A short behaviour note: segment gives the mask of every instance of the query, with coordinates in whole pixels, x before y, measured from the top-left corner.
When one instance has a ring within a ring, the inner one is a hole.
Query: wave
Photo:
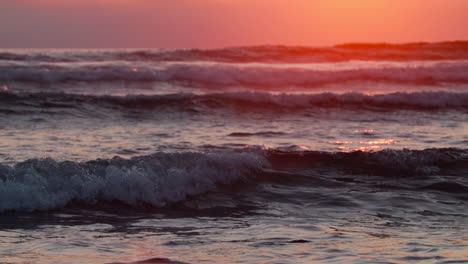
[[[447,109],[460,110],[464,111],[468,110],[468,92],[457,93],[440,91],[434,92],[428,92],[407,93],[399,92],[393,93],[372,95],[354,92],[341,94],[331,93],[307,94],[275,94],[260,92],[237,92],[204,94],[203,95],[183,93],[179,94],[159,95],[100,96],[57,93],[14,93],[0,92],[0,113],[9,114],[20,114],[40,110],[55,111],[63,115],[76,109],[94,109],[94,111],[109,110],[113,111],[118,110],[124,111],[131,110],[154,110],[159,111],[163,110],[189,112],[228,110],[253,111],[260,109],[267,109],[275,111],[290,110],[296,111],[320,108],[329,108],[367,110],[376,110],[380,109],[389,111],[403,109],[421,111],[430,111]],[[233,134],[232,136],[246,136]]]
[[[120,262],[106,263],[109,264],[189,264],[185,262],[175,261],[172,260],[167,258],[161,258],[157,257],[157,258],[146,259],[141,261],[127,262]]]
[[[434,149],[416,150],[405,149],[401,150],[387,149],[381,151],[375,152],[354,151],[349,153],[345,152],[335,152],[303,151],[299,152],[295,151],[290,152],[288,151],[274,150],[269,153],[269,161],[274,164],[273,168],[281,169],[288,168],[299,169],[297,168],[327,167],[338,168],[346,170],[350,173],[356,174],[375,175],[394,177],[405,177],[440,174],[445,175],[456,175],[464,177],[466,174],[466,165],[468,161],[468,149],[456,149],[452,148],[440,149],[432,148]]]
[[[244,137],[257,136],[268,137],[272,137],[286,135],[288,134],[284,132],[268,131],[262,131],[260,132],[253,133],[239,132],[234,132],[229,134],[228,136],[233,137]]]
[[[93,61],[119,60],[132,61],[208,61],[241,63],[250,62],[280,63],[289,62],[301,63],[308,62],[334,62],[354,60],[384,60],[389,61],[432,60],[453,60],[468,59],[468,41],[450,41],[448,42],[429,43],[425,42],[400,44],[376,43],[355,43],[338,45],[331,47],[312,47],[290,46],[272,45],[245,47],[237,47],[207,50],[199,49],[171,50],[45,50],[26,51],[12,50],[0,50],[0,60],[23,61],[68,62]]]
[[[181,86],[215,88],[226,87],[250,87],[268,89],[272,89],[288,87],[311,87],[360,81],[368,81],[411,84],[418,85],[449,83],[468,83],[468,64],[465,60],[457,62],[445,62],[422,64],[407,64],[403,63],[383,65],[368,63],[364,65],[350,65],[346,68],[335,66],[328,69],[315,65],[291,65],[283,66],[232,64],[202,64],[198,63],[182,64],[144,65],[136,66],[126,63],[119,63],[115,62],[102,65],[87,64],[79,66],[62,65],[36,65],[18,66],[6,65],[0,67],[0,83],[27,82],[45,84],[83,82],[89,83],[96,82],[156,82],[176,84]]]
[[[110,160],[96,160],[83,163],[77,163],[69,161],[59,162],[52,159],[39,159],[30,160],[17,164],[13,167],[5,166],[0,166],[0,212],[12,210],[22,211],[45,210],[61,208],[73,201],[78,201],[91,204],[101,201],[118,201],[130,205],[144,203],[159,207],[185,199],[189,196],[200,194],[215,189],[221,184],[230,184],[248,177],[263,167],[267,163],[262,157],[249,152],[237,153],[218,152],[205,154],[199,153],[191,153],[169,154],[160,153],[148,156],[138,157],[128,160],[117,157]]]
[[[62,208],[73,202],[79,202],[91,205],[101,202],[111,202],[115,201],[131,206],[148,205],[156,207],[164,207],[210,191],[222,191],[222,186],[231,185],[241,182],[253,186],[263,181],[269,181],[276,177],[286,178],[288,184],[294,183],[295,177],[304,178],[298,172],[305,169],[309,172],[307,177],[311,178],[322,177],[317,174],[310,175],[310,170],[316,168],[333,168],[330,173],[334,180],[342,181],[334,175],[343,175],[339,171],[346,171],[350,175],[356,174],[372,176],[383,176],[403,180],[408,177],[415,179],[423,175],[449,175],[453,181],[439,183],[440,176],[434,176],[429,185],[424,185],[423,189],[462,193],[468,191],[468,187],[455,179],[466,176],[466,165],[468,161],[468,150],[458,149],[394,150],[385,150],[378,152],[364,152],[338,153],[309,151],[305,152],[286,152],[274,149],[268,150],[257,147],[253,147],[242,150],[204,153],[159,153],[127,159],[116,157],[112,159],[101,159],[80,163],[69,161],[60,162],[50,159],[33,159],[11,166],[0,165],[0,212],[13,211],[38,211]]]

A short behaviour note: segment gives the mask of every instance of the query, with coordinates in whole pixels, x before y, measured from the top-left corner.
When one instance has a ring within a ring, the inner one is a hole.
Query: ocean
[[[31,263],[256,263],[468,263],[468,41],[434,43],[382,44],[346,44],[329,47],[258,46],[217,49],[151,50],[0,50],[0,264]]]

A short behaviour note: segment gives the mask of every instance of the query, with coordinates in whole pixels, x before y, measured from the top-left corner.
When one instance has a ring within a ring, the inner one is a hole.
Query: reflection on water
[[[468,128],[465,115],[455,112],[424,113],[418,112],[393,112],[389,113],[361,112],[357,117],[353,111],[345,110],[327,113],[320,110],[301,116],[284,113],[279,115],[266,113],[251,113],[247,115],[221,112],[208,116],[186,113],[176,113],[161,115],[151,112],[142,112],[130,119],[101,118],[107,116],[103,112],[97,118],[52,117],[30,116],[3,120],[0,131],[0,160],[5,163],[12,164],[31,158],[50,157],[55,159],[80,161],[101,158],[110,158],[116,156],[129,157],[135,155],[146,155],[160,151],[207,151],[211,149],[242,147],[249,145],[260,145],[269,148],[283,148],[328,151],[378,151],[386,148],[399,149],[406,148],[415,149],[453,147],[466,147],[465,133]]]
[[[247,216],[240,218],[223,217],[219,218],[208,217],[180,219],[154,219],[148,218],[126,223],[122,227],[109,224],[95,224],[68,226],[46,225],[34,230],[6,230],[0,231],[2,242],[0,257],[4,263],[26,263],[30,261],[37,263],[97,263],[128,262],[149,259],[157,257],[189,263],[310,263],[318,262],[323,263],[337,262],[344,263],[370,263],[383,262],[401,263],[416,262],[435,263],[447,260],[466,261],[467,236],[463,233],[463,227],[437,226],[425,226],[424,222],[404,223],[393,222],[368,214],[366,220],[351,214],[343,219],[301,219],[293,217],[277,218],[262,216]]]

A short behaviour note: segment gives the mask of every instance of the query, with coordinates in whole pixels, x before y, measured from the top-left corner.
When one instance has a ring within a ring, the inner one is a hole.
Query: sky
[[[428,41],[468,40],[468,0],[0,0],[0,48],[216,48],[232,46],[269,45],[325,46],[353,42],[385,42],[394,43]]]

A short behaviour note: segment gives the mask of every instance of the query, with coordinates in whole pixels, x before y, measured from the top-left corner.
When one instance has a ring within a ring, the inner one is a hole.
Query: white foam
[[[152,63],[132,64],[121,62],[109,62],[101,65],[96,63],[61,66],[55,65],[42,65],[4,66],[0,67],[0,81],[7,82],[15,81],[48,83],[74,81],[79,82],[145,81],[176,83],[190,86],[194,85],[221,88],[225,86],[236,86],[259,87],[316,86],[327,84],[355,81],[380,81],[417,84],[456,82],[468,82],[468,61],[456,61],[455,62],[425,63],[414,65],[414,63],[395,63],[386,66],[364,63],[343,67],[334,66],[326,67],[322,64],[315,67],[308,65],[299,65],[283,67],[273,66],[267,64],[259,65],[219,63],[172,63],[156,64]]]
[[[76,200],[92,204],[100,200],[111,201],[115,200],[131,205],[146,203],[156,206],[161,206],[186,199],[189,196],[199,194],[216,189],[219,184],[230,184],[248,177],[265,166],[269,166],[267,161],[253,149],[242,153],[228,152],[166,154],[162,153],[126,160],[118,158],[110,160],[101,160],[85,163],[63,162],[59,163],[51,159],[29,160],[12,167],[3,166],[0,171],[0,212],[12,210],[21,211],[47,210],[60,208],[72,201]]]

